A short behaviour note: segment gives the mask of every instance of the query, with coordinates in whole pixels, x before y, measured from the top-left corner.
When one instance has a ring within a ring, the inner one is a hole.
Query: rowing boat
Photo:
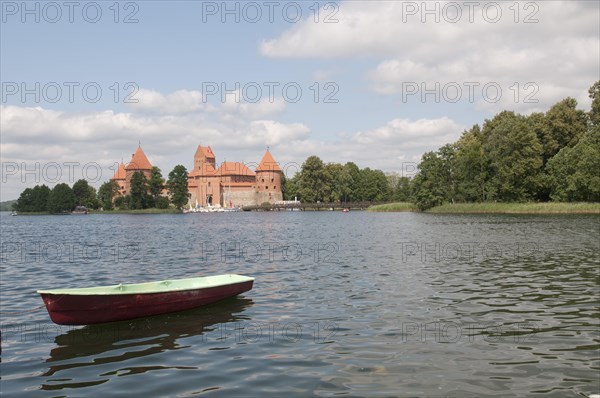
[[[235,296],[252,289],[254,278],[233,274],[226,274],[213,276],[151,282],[135,284],[124,284],[83,288],[75,288],[48,290],[40,290],[36,292],[41,295],[51,319],[55,323],[63,325],[85,325],[125,320],[187,310],[209,304],[231,297]]]

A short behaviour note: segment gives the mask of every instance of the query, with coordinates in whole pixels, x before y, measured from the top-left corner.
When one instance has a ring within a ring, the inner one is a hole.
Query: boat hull
[[[40,293],[52,321],[57,324],[64,325],[85,325],[125,320],[187,310],[210,304],[227,298],[236,296],[252,289],[253,280],[249,280],[226,285],[186,290],[171,291],[155,293],[92,295],[60,294]]]

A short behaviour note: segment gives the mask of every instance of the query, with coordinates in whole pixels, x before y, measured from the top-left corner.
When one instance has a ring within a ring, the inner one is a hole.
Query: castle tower
[[[136,172],[142,172],[148,180],[150,179],[152,171],[152,166],[140,145],[132,156],[131,160],[125,168],[126,173],[125,186],[125,194],[130,194],[130,183],[132,175]]]
[[[216,170],[215,161],[215,156],[210,146],[204,147],[198,145],[197,149],[194,156],[194,170],[202,171],[203,170]]]
[[[118,194],[121,195],[125,195],[126,175],[126,171],[125,166],[123,162],[122,161],[119,165],[117,170],[111,179],[116,182],[119,188],[118,189]]]
[[[194,155],[194,164],[193,169],[188,175],[188,188],[191,195],[189,203],[193,205],[197,202],[199,206],[215,205],[220,203],[221,199],[220,178],[217,172],[215,156],[210,146],[204,147],[199,144]]]
[[[267,150],[256,169],[256,182],[257,204],[259,205],[265,202],[273,203],[283,200],[281,183],[282,181],[282,171],[278,164],[274,159],[269,150]]]

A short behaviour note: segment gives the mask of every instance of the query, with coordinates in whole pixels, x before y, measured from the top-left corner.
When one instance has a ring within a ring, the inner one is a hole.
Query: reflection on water
[[[50,366],[42,376],[47,377],[46,383],[42,384],[42,390],[52,390],[88,386],[104,383],[112,376],[121,376],[144,373],[149,371],[168,368],[163,366],[146,366],[122,367],[118,364],[172,350],[179,350],[189,348],[191,344],[206,343],[203,333],[214,331],[214,326],[221,327],[228,323],[244,320],[243,313],[252,303],[251,299],[236,297],[207,307],[171,314],[167,314],[134,320],[97,325],[91,325],[69,331],[55,337],[56,347],[50,351],[50,356],[46,361]],[[104,370],[97,376],[99,380],[73,383],[74,377],[70,377],[69,372],[74,369],[75,376],[82,367],[100,367]],[[196,369],[189,366],[174,366],[173,369]],[[117,364],[112,370],[106,371],[106,365]]]
[[[3,217],[0,231],[3,238],[0,286],[2,313],[2,393],[8,396],[106,396],[110,395],[260,397],[348,396],[353,397],[479,397],[486,396],[585,397],[600,391],[600,307],[600,218],[596,216],[546,216],[397,214],[322,212],[233,213],[229,214],[175,215],[92,215],[88,217]],[[235,299],[187,312],[90,327],[60,327],[51,324],[46,311],[28,312],[42,303],[35,289],[117,284],[220,274],[235,273],[255,276],[254,288]]]

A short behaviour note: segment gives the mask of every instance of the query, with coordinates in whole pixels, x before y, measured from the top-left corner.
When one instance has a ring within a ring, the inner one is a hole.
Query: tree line
[[[576,100],[569,97],[552,106],[548,111],[522,115],[505,110],[492,118],[463,132],[458,140],[422,155],[416,175],[412,178],[369,168],[360,169],[355,163],[325,163],[317,156],[309,156],[294,177],[282,181],[284,199],[289,200],[296,198],[304,202],[408,201],[414,203],[423,210],[445,203],[466,202],[522,202],[529,201],[600,202],[600,80],[587,91],[593,102],[588,112],[578,109]],[[168,182],[164,180],[159,167],[154,167],[149,179],[141,172],[134,173],[131,179],[130,194],[122,197],[118,192],[118,185],[111,180],[103,184],[97,192],[84,180],[77,181],[72,189],[66,184],[58,184],[51,190],[44,185],[26,189],[13,207],[22,212],[55,212],[70,211],[78,204],[93,209],[142,209],[154,207],[165,208],[171,203],[180,209],[188,202],[187,169],[179,164],[169,174]]]
[[[445,203],[466,202],[522,202],[529,201],[600,202],[600,80],[587,91],[593,103],[589,112],[577,109],[577,101],[569,97],[552,106],[548,111],[533,113],[527,116],[510,111],[501,112],[481,126],[477,124],[465,131],[457,141],[423,155],[413,178],[366,168],[361,170],[353,163],[325,163],[317,156],[308,157],[298,173],[284,183],[284,199],[290,200],[296,197],[304,202],[369,201],[406,201],[414,203],[423,210]]]
[[[587,91],[593,103],[589,112],[577,109],[577,101],[569,97],[552,106],[548,111],[533,113],[527,116],[508,111],[503,111],[490,120],[485,120],[482,126],[476,125],[464,132],[456,142],[445,145],[435,151],[425,153],[418,167],[419,171],[408,184],[409,198],[423,210],[445,203],[464,202],[524,202],[529,201],[600,202],[600,80]]]
[[[13,209],[19,212],[42,212],[59,213],[70,212],[78,206],[84,206],[89,209],[120,210],[131,210],[153,208],[167,209],[171,204],[180,209],[187,203],[189,196],[187,185],[187,170],[183,165],[177,165],[169,174],[167,182],[162,176],[161,170],[157,167],[153,167],[149,180],[142,172],[136,172],[132,174],[130,182],[130,194],[124,196],[120,194],[118,184],[112,179],[102,184],[98,191],[84,179],[77,180],[72,187],[65,183],[58,184],[51,189],[45,185],[37,185],[32,188],[25,189],[13,205]]]
[[[317,156],[309,156],[302,165],[301,169],[293,178],[285,180],[283,184],[284,199],[289,200],[296,198],[306,203],[322,202],[326,203],[337,202],[380,201],[386,201],[390,199],[391,192],[387,176],[380,170],[373,170],[369,168],[360,169],[355,163],[349,162],[345,164],[333,163],[325,163]]]

